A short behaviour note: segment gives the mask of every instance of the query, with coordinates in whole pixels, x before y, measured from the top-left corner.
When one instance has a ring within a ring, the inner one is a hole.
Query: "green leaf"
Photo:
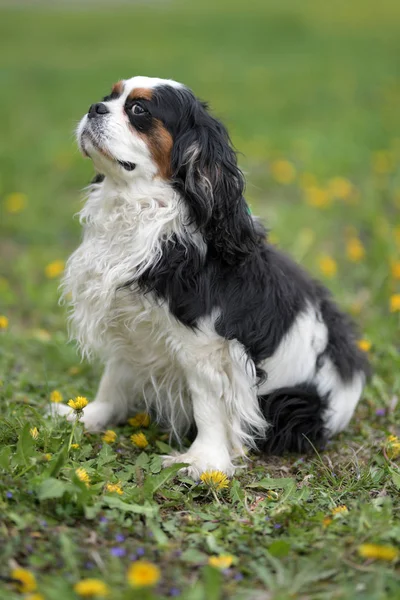
[[[151,499],[157,490],[177,474],[179,470],[185,466],[185,463],[178,463],[173,465],[162,470],[159,474],[155,475],[151,474],[147,476],[143,486],[143,491],[145,499]]]
[[[48,473],[50,477],[55,478],[57,477],[68,458],[68,448],[66,443],[59,453],[55,462],[51,467],[51,468]]]
[[[296,483],[294,479],[290,478],[264,478],[261,480],[248,485],[245,487],[251,488],[255,488],[268,490],[275,489],[294,490],[296,487]]]
[[[61,498],[68,488],[68,484],[57,479],[53,478],[49,478],[44,481],[41,484],[38,491],[38,496],[39,500],[52,499],[57,498]]]
[[[142,452],[138,457],[136,460],[135,465],[137,467],[139,467],[145,470],[147,470],[149,463],[149,456],[144,452]]]
[[[18,465],[22,465],[29,466],[29,458],[35,454],[35,444],[33,439],[30,433],[30,424],[26,423],[21,432],[18,439],[16,451],[15,455],[15,459]]]
[[[283,540],[276,540],[269,546],[268,551],[272,556],[280,558],[288,555],[290,551],[290,544],[287,542]]]
[[[390,472],[393,484],[394,484],[397,489],[400,489],[400,472],[395,471],[394,469],[390,469]]]
[[[172,454],[173,450],[169,445],[162,441],[158,440],[156,441],[156,445],[161,452],[168,455]]]
[[[105,443],[102,447],[98,455],[97,464],[100,467],[116,460],[116,452],[112,449],[110,445]]]
[[[190,548],[182,553],[181,558],[182,561],[187,562],[193,564],[203,564],[205,563],[207,559],[207,555],[194,548]]]
[[[147,517],[154,518],[157,514],[159,509],[157,505],[153,505],[147,504],[143,505],[137,504],[130,504],[123,502],[120,498],[112,496],[108,496],[103,498],[103,503],[109,507],[118,509],[124,512],[130,512],[143,515]]]
[[[148,528],[149,528],[153,535],[154,540],[156,541],[158,545],[163,546],[167,546],[169,541],[168,537],[164,532],[159,525],[154,522],[149,520],[147,523]]]
[[[205,588],[205,597],[209,600],[219,600],[222,596],[222,573],[218,570],[209,566],[206,566],[203,571],[203,575]]]
[[[5,470],[9,470],[10,465],[10,461],[11,449],[8,445],[0,450],[0,468]]]
[[[245,493],[241,486],[240,482],[236,479],[234,479],[231,484],[230,493],[230,497],[233,503],[243,503],[245,497]]]

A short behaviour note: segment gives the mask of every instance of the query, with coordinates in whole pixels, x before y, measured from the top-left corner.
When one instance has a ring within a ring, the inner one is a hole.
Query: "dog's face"
[[[157,176],[167,179],[171,177],[171,154],[182,110],[186,102],[197,102],[190,91],[176,81],[144,77],[135,77],[128,80],[120,81],[113,86],[111,93],[100,102],[91,105],[89,111],[80,122],[77,133],[79,145],[83,153],[92,159],[96,169],[103,174],[129,180],[140,176],[150,180]]]
[[[190,220],[194,222],[218,254],[225,255],[226,260],[237,260],[238,253],[244,256],[253,243],[254,229],[243,195],[244,181],[225,127],[209,113],[207,105],[199,100],[186,86],[171,80],[143,77],[135,77],[127,80],[121,80],[113,86],[111,93],[100,102],[93,104],[78,126],[77,135],[80,148],[85,156],[92,158],[96,171],[113,181],[134,186],[138,180],[152,181],[157,178],[161,178],[173,187],[185,202]]]

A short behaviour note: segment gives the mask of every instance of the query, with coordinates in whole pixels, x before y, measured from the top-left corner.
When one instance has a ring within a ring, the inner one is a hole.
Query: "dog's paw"
[[[75,418],[73,409],[67,405],[63,404],[56,403],[52,403],[45,412],[45,416],[50,417],[65,416],[69,421],[73,421]]]
[[[180,463],[186,463],[188,466],[181,469],[182,472],[188,475],[196,481],[200,478],[201,474],[207,471],[221,471],[229,477],[233,476],[235,471],[235,467],[232,463],[228,451],[220,451],[210,452],[209,449],[205,450],[198,447],[193,449],[191,448],[187,452],[174,454],[175,455],[164,456],[163,465],[165,467]]]
[[[83,423],[86,430],[94,433],[104,431],[110,425],[112,413],[112,407],[108,404],[94,401],[86,407],[83,410],[79,420]],[[75,421],[75,412],[68,406],[64,404],[52,404],[47,413],[48,416],[65,416],[70,421]]]

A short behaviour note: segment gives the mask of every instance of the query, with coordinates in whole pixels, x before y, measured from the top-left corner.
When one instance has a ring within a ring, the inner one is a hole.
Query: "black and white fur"
[[[347,426],[361,395],[369,366],[357,347],[351,323],[332,302],[328,291],[267,241],[264,228],[250,214],[243,195],[244,181],[225,128],[185,86],[169,80],[137,77],[118,83],[118,88],[100,104],[93,105],[78,127],[78,139],[81,150],[92,159],[98,175],[89,189],[87,201],[80,214],[84,230],[83,241],[68,261],[64,281],[64,295],[71,304],[71,328],[84,357],[100,357],[105,367],[96,398],[84,411],[82,421],[89,430],[103,430],[146,408],[179,439],[194,425],[198,433],[188,451],[165,458],[165,464],[184,462],[195,479],[205,470],[217,469],[233,475],[235,458],[244,455],[246,446],[274,453],[305,450],[309,444],[318,445]],[[158,150],[168,138],[173,144],[161,157],[153,150],[159,138]],[[165,175],[166,160],[171,167]]]

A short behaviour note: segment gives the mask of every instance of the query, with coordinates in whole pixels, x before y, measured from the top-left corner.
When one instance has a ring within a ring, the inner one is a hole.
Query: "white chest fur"
[[[71,307],[71,334],[77,340],[83,354],[89,357],[96,354],[106,359],[109,354],[115,354],[116,346],[130,342],[136,347],[160,319],[160,306],[149,297],[120,286],[135,279],[160,258],[162,241],[174,235],[185,239],[185,213],[179,197],[168,184],[161,181],[150,183],[135,183],[135,191],[108,186],[106,179],[100,186],[93,186],[80,216],[84,229],[83,241],[68,261],[63,283],[64,295]]]

